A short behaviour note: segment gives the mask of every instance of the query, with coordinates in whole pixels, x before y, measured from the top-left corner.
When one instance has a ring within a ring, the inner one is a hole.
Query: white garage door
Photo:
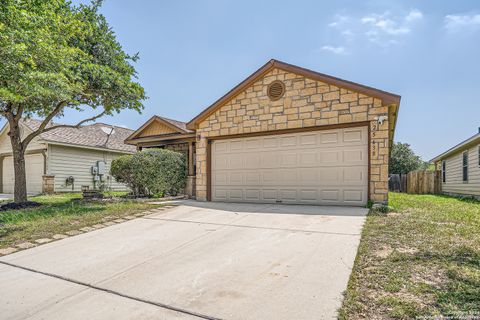
[[[280,203],[321,204],[330,205],[365,205],[368,197],[368,133],[367,126],[341,129],[312,131],[299,133],[213,141],[211,166],[212,178],[212,201]]]
[[[32,155],[26,155],[25,158],[26,164],[26,168],[27,190],[28,194],[38,194],[42,192],[42,178],[44,167],[43,161],[44,161],[42,154],[36,154]],[[3,161],[3,193],[13,193],[14,189],[14,178],[13,157],[6,157]]]

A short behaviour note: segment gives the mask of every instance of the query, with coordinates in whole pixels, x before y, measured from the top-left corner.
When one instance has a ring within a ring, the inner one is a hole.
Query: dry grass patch
[[[340,319],[408,319],[425,316],[456,315],[480,312],[480,202],[443,196],[398,194],[394,193],[390,195],[390,205],[394,208],[392,213],[368,215],[358,253],[340,314]]]

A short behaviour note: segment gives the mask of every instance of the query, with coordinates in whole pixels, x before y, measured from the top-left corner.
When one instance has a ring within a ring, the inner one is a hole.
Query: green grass
[[[74,199],[82,198],[80,193],[66,193],[44,196],[38,196],[30,198],[30,200],[42,203],[41,207],[0,212],[0,248],[8,247],[16,244],[41,238],[47,238],[59,233],[63,233],[69,231],[104,222],[104,220],[115,219],[147,210],[159,206],[143,202],[127,201],[114,202],[108,203],[75,201]]]
[[[340,319],[408,319],[424,316],[456,316],[470,314],[480,315],[480,202],[477,201],[444,196],[424,195],[412,195],[391,193],[389,204],[393,209],[389,214],[370,214],[366,220],[359,249],[340,313]]]

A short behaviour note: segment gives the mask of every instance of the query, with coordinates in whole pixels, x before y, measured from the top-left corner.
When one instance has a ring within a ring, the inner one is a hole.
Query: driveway
[[[367,210],[363,208],[330,207],[286,205],[204,203],[184,200],[178,207],[109,227],[23,251],[0,258],[0,307],[2,319],[328,319],[335,318],[351,271],[359,242],[361,230]]]

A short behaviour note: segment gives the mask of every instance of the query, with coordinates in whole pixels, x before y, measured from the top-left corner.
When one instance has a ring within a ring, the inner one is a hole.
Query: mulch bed
[[[42,204],[37,202],[31,201],[28,201],[19,203],[12,202],[0,205],[0,211],[15,210],[30,208],[37,207],[41,206]]]

